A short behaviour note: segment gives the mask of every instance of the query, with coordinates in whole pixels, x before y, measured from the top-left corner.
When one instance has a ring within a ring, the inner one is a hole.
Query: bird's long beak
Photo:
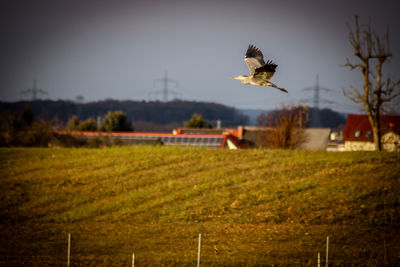
[[[232,77],[232,79],[238,79],[239,81],[239,77]]]

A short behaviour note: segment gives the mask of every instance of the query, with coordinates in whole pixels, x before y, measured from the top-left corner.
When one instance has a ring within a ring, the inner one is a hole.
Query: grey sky
[[[1,2],[0,29],[2,40],[0,46],[1,66],[0,87],[0,100],[13,101],[30,98],[26,95],[22,95],[20,91],[32,87],[32,79],[37,79],[39,87],[50,93],[42,98],[59,99],[74,99],[78,95],[83,95],[86,101],[100,100],[106,98],[140,100],[148,100],[148,93],[162,89],[162,84],[153,85],[153,81],[163,77],[166,69],[170,78],[179,81],[179,87],[172,89],[181,93],[183,99],[216,102],[240,108],[255,108],[272,109],[284,102],[296,103],[301,99],[312,98],[312,92],[303,92],[303,88],[313,86],[318,72],[321,86],[334,89],[332,93],[321,93],[321,97],[336,101],[335,105],[322,104],[322,106],[345,112],[357,112],[357,106],[342,96],[341,88],[352,84],[360,86],[360,73],[341,67],[347,55],[352,58],[352,52],[347,36],[346,21],[353,23],[355,13],[359,14],[364,23],[371,17],[373,26],[379,30],[385,29],[386,25],[390,26],[391,47],[394,57],[387,70],[396,78],[400,78],[400,25],[398,1],[199,1],[76,1],[11,0]],[[265,58],[275,61],[279,66],[272,82],[290,91],[288,95],[269,87],[246,86],[230,77],[249,73],[243,60],[248,44],[254,44],[263,51]]]

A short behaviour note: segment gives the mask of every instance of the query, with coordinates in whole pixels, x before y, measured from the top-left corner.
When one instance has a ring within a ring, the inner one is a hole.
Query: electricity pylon
[[[320,97],[320,91],[322,90],[327,92],[331,92],[334,90],[327,88],[321,87],[319,84],[319,76],[317,73],[316,80],[316,85],[312,87],[305,88],[302,90],[307,91],[313,91],[314,93],[313,98],[310,98],[301,100],[302,103],[312,102],[313,104],[312,119],[311,126],[317,128],[321,126],[320,109],[320,102],[325,103],[332,104],[336,102],[326,99]]]
[[[41,89],[38,89],[36,84],[36,80],[34,78],[32,88],[30,88],[26,90],[21,91],[22,94],[28,94],[28,93],[32,94],[32,101],[33,101],[37,100],[37,96],[38,94],[42,94],[47,95],[48,93],[48,92]]]
[[[169,97],[170,93],[172,95],[178,96],[181,94],[177,92],[170,89],[169,88],[169,84],[173,84],[176,86],[173,88],[177,88],[178,86],[178,81],[168,78],[167,71],[165,71],[165,73],[164,78],[154,80],[153,85],[154,89],[156,87],[157,83],[162,82],[163,84],[163,89],[158,91],[150,92],[149,95],[149,99],[151,95],[155,95],[156,99],[157,97],[157,95],[161,93],[163,97],[163,101],[165,102],[169,101]]]

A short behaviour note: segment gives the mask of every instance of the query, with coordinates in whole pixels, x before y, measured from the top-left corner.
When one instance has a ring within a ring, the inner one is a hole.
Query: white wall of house
[[[374,143],[373,142],[359,141],[345,141],[344,147],[344,151],[374,151],[375,149]]]
[[[389,132],[382,136],[382,146],[383,150],[392,152],[395,151],[400,151],[400,135],[397,134],[392,132]],[[374,151],[375,147],[373,142],[357,141],[345,141],[344,148],[345,151]]]

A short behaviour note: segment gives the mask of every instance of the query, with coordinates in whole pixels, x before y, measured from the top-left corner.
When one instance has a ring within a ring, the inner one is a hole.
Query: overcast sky
[[[359,14],[362,22],[367,22],[370,16],[374,28],[381,32],[389,25],[393,58],[386,70],[395,78],[400,79],[400,36],[399,1],[347,1],[257,1],[171,1],[71,0],[67,1],[21,0],[2,0],[0,19],[0,70],[0,101],[14,101],[32,98],[29,94],[22,95],[21,91],[32,87],[33,78],[37,80],[38,87],[49,93],[41,98],[74,100],[80,94],[87,102],[109,98],[127,100],[149,100],[156,96],[150,92],[162,90],[163,84],[153,82],[163,77],[168,70],[168,77],[178,81],[178,87],[170,83],[170,89],[180,93],[180,98],[188,100],[210,101],[240,108],[251,108],[272,109],[283,103],[295,103],[308,99],[312,101],[313,92],[302,89],[315,86],[317,73],[321,86],[332,89],[329,93],[321,90],[321,98],[336,102],[332,105],[321,102],[321,106],[344,112],[358,112],[358,106],[343,97],[341,88],[350,85],[360,86],[361,73],[341,67],[347,55],[352,59],[352,50],[347,38],[348,32],[345,22],[354,23],[354,14]],[[272,60],[279,65],[272,82],[289,90],[289,95],[269,87],[258,87],[242,84],[230,77],[249,73],[243,60],[248,44],[253,44],[262,50],[265,58]]]

